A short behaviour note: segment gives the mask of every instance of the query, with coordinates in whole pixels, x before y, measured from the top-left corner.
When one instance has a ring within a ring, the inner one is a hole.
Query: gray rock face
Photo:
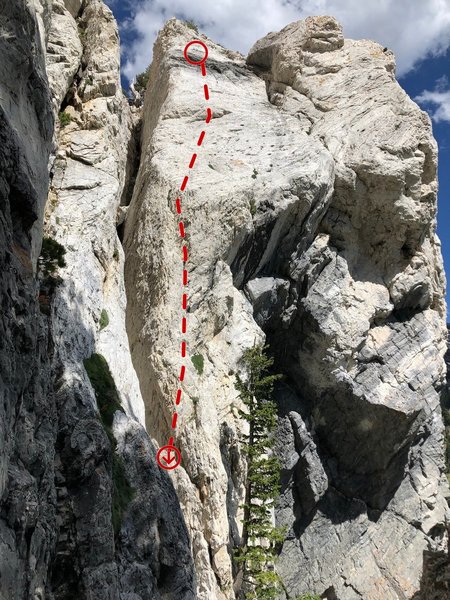
[[[0,598],[6,600],[127,599],[194,598],[195,581],[189,540],[175,493],[167,475],[154,463],[155,449],[143,427],[143,407],[138,381],[132,366],[125,326],[125,295],[123,281],[123,252],[116,231],[117,212],[124,188],[133,118],[121,93],[119,78],[119,51],[117,27],[109,9],[97,0],[64,3],[57,0],[30,8],[22,1],[0,7],[1,99],[1,190],[2,334],[0,354],[2,380],[2,416],[0,442]],[[94,391],[82,362],[94,352],[103,354],[112,372],[123,409],[109,433],[99,418]],[[61,282],[53,291],[46,288],[41,274],[36,278],[36,264],[42,239],[46,194],[45,235],[57,240],[66,250],[66,267],[59,270]],[[133,489],[133,497],[117,525],[117,503],[123,477]],[[55,132],[52,113],[57,114],[62,107],[67,119]],[[58,147],[51,159],[51,184],[49,189],[48,167],[53,138]],[[100,325],[102,310],[109,321]]]
[[[235,372],[245,348],[262,339],[262,332],[248,318],[247,300],[251,303],[255,322],[265,333],[286,382],[276,391],[280,410],[279,452],[284,461],[283,488],[276,519],[289,529],[277,566],[290,598],[312,590],[336,599],[409,599],[419,590],[424,551],[441,551],[446,543],[447,508],[439,397],[444,375],[445,334],[442,261],[435,231],[436,187],[436,150],[428,117],[410,100],[395,81],[393,55],[372,42],[344,40],[339,24],[328,16],[295,23],[257,42],[246,61],[208,40],[210,103],[214,116],[184,197],[189,264],[188,352],[205,356],[204,375],[188,368],[176,443],[182,448],[183,466],[173,476],[194,544],[200,598],[234,598],[227,556],[238,539],[243,472],[239,447],[240,424],[229,407],[236,404],[229,364]],[[205,114],[198,70],[183,62],[182,51],[192,33],[179,22],[170,21],[158,37],[145,103],[142,136],[143,157],[125,227],[128,333],[145,403],[147,428],[161,444],[167,439],[180,364],[177,358],[181,337],[173,331],[180,318],[179,285],[181,264],[175,198]],[[220,421],[237,447],[232,467],[220,441]],[[204,560],[206,546],[212,559]],[[211,568],[220,586],[214,585]]]
[[[29,589],[43,594],[47,576],[48,557],[55,540],[55,492],[53,482],[53,448],[46,443],[54,436],[56,422],[53,393],[48,384],[50,373],[48,354],[48,337],[40,322],[35,275],[37,258],[42,238],[42,223],[48,183],[47,165],[51,147],[53,121],[42,46],[35,14],[24,0],[3,4],[0,11],[0,223],[0,284],[2,308],[0,318],[0,594],[2,600],[29,598]]]
[[[133,126],[133,117],[122,94],[119,75],[119,49],[117,27],[111,12],[101,1],[87,0],[79,16],[76,30],[82,32],[83,51],[75,82],[69,89],[66,84],[65,111],[71,122],[60,130],[46,224],[47,232],[66,247],[66,267],[61,273],[64,282],[57,288],[52,304],[51,326],[55,347],[54,370],[57,374],[59,421],[57,456],[59,484],[66,492],[59,497],[58,512],[62,517],[52,570],[52,587],[55,598],[64,598],[75,590],[80,597],[114,599],[193,598],[194,579],[189,541],[176,496],[165,473],[161,473],[154,460],[155,449],[142,426],[144,411],[137,378],[132,366],[125,325],[125,294],[123,282],[123,252],[116,231],[117,212],[124,192],[128,149]],[[95,399],[82,362],[95,351],[106,358],[125,411],[112,429],[118,448],[113,449],[97,416]],[[117,494],[118,460],[123,464],[125,475],[135,494],[123,516],[120,531],[113,532],[112,513]],[[101,324],[101,314],[107,314],[107,324]]]
[[[247,63],[255,66],[266,81],[269,99],[282,112],[299,115],[312,139],[320,139],[333,156],[336,173],[332,200],[306,252],[301,246],[301,231],[287,261],[263,273],[268,276],[290,280],[289,295],[276,323],[272,313],[269,340],[297,397],[280,389],[280,408],[288,401],[295,411],[289,415],[296,448],[308,448],[307,438],[316,452],[302,450],[294,467],[291,455],[280,506],[280,520],[291,528],[277,564],[290,596],[312,589],[345,599],[410,598],[419,587],[423,551],[444,548],[447,515],[439,399],[444,375],[445,329],[443,297],[443,270],[435,234],[436,150],[427,116],[416,107],[395,82],[393,57],[374,43],[343,40],[338,24],[327,16],[292,25],[259,41],[250,51]]]
[[[78,27],[73,15],[66,7],[66,3],[62,0],[52,0],[52,12],[49,27],[46,53],[47,65],[47,71],[54,100],[55,112],[59,110],[69,88],[73,84],[75,76],[79,68],[83,50],[83,46],[78,33]]]
[[[182,448],[183,466],[174,473],[174,482],[183,507],[193,543],[200,599],[233,598],[232,545],[240,540],[245,469],[239,443],[242,423],[235,409],[239,407],[234,376],[245,349],[264,339],[261,330],[251,317],[250,303],[236,287],[289,252],[290,233],[296,228],[309,232],[331,199],[333,170],[331,155],[319,141],[310,140],[295,117],[279,114],[266,99],[264,82],[247,68],[242,58],[209,41],[211,105],[214,116],[190,179],[184,218],[189,246],[189,307],[187,337],[188,356],[201,355],[204,359],[203,374],[198,374],[188,358],[176,443]],[[174,195],[182,180],[206,115],[200,70],[189,67],[181,57],[184,46],[191,38],[191,29],[171,19],[156,42],[149,86],[145,95],[142,135],[143,153],[134,196],[125,223],[126,280],[128,295],[128,327],[133,359],[146,405],[146,427],[161,445],[167,441],[180,368],[178,324],[181,319],[180,285],[182,264]],[[236,444],[233,460],[223,449],[230,443]],[[303,157],[302,165],[294,159],[299,147]]]

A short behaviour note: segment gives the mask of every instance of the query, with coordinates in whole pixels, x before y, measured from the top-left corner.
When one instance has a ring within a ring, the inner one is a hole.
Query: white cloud
[[[432,119],[436,122],[450,122],[450,90],[447,76],[444,75],[436,81],[435,89],[433,91],[425,90],[415,98],[415,101],[427,107]]]
[[[150,60],[153,43],[157,33],[167,19],[173,16],[193,19],[208,36],[227,47],[246,53],[255,41],[270,31],[276,31],[293,21],[311,15],[327,14],[335,16],[343,24],[345,37],[372,39],[393,50],[396,55],[399,76],[403,75],[413,68],[416,63],[426,57],[444,53],[450,44],[450,0],[244,0],[217,0],[213,1],[197,0],[133,0],[133,18],[121,25],[135,35],[135,41],[124,49],[124,74],[129,78],[146,67]]]

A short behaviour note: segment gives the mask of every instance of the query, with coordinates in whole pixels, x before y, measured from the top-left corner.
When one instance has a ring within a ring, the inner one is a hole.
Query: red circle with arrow
[[[173,446],[172,442],[173,438],[171,438],[168,444],[160,448],[157,453],[156,459],[160,467],[166,470],[173,470],[180,464],[181,460],[181,454],[179,449]]]

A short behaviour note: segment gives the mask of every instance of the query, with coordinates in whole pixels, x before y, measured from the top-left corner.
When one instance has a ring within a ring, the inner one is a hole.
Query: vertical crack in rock
[[[194,582],[189,541],[175,494],[166,475],[161,473],[154,459],[155,450],[143,427],[143,405],[136,376],[131,363],[125,324],[126,299],[122,276],[124,256],[116,228],[121,199],[129,191],[128,150],[132,148],[133,116],[122,94],[119,75],[119,42],[116,24],[110,11],[102,2],[86,0],[77,26],[84,48],[73,84],[63,102],[70,122],[61,128],[52,184],[56,200],[50,207],[47,228],[66,249],[66,272],[72,273],[57,290],[53,305],[52,327],[54,339],[58,340],[61,402],[60,433],[62,440],[60,477],[68,492],[60,510],[76,525],[68,552],[66,537],[72,535],[62,523],[55,560],[69,556],[68,569],[79,569],[73,576],[83,597],[119,598],[121,594],[135,594],[142,598],[192,598]],[[117,412],[110,431],[108,423],[99,421],[94,408],[105,402],[98,381],[108,379],[107,367],[113,376],[117,399],[124,412]],[[93,382],[88,380],[83,363],[93,353],[103,356],[108,364]],[[63,599],[68,595],[68,577],[61,577],[65,570],[54,568],[54,573],[62,582],[54,591],[55,597]],[[80,431],[79,442],[74,432]]]
[[[127,211],[133,196],[137,176],[139,169],[141,158],[141,132],[142,124],[141,111],[137,111],[131,114],[132,122],[129,141],[127,148],[127,154],[125,182],[117,215],[117,231],[120,241],[123,243],[124,227]]]

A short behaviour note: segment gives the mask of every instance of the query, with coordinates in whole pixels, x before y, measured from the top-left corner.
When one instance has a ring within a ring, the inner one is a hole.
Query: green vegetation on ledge
[[[197,33],[199,33],[199,29],[197,24],[191,19],[189,19],[185,21],[185,23],[189,28],[193,30]]]
[[[124,412],[120,402],[120,398],[106,360],[102,355],[94,353],[88,358],[84,360],[84,365],[95,392],[97,402],[102,422],[109,437],[113,437],[112,430],[112,426],[115,412],[118,411]]]
[[[45,279],[46,278],[53,276],[56,272],[58,268],[62,268],[66,266],[66,262],[64,258],[66,251],[62,245],[54,239],[49,237],[43,237],[42,246],[38,262],[40,271]]]
[[[120,398],[106,360],[102,355],[94,353],[91,357],[84,360],[84,366],[94,389],[102,423],[111,444],[112,452],[112,479],[113,483],[112,506],[112,520],[115,536],[120,532],[124,512],[134,496],[134,490],[128,483],[122,458],[116,452],[117,443],[112,430],[114,415],[116,411],[124,412],[120,402]]]
[[[101,330],[108,326],[109,322],[109,317],[107,312],[104,308],[101,312],[99,323],[100,329]]]
[[[203,355],[199,354],[198,354],[191,356],[191,360],[198,374],[201,375],[203,374],[204,366],[204,359]]]
[[[66,252],[65,248],[58,242],[52,238],[48,237],[43,237],[41,252],[38,261],[38,266],[40,287],[39,292],[39,306],[42,313],[49,316],[51,312],[51,301],[53,294],[57,287],[62,282],[62,278],[57,275],[57,270],[66,266],[65,256]]]
[[[59,113],[59,120],[61,128],[67,127],[66,126],[70,123],[72,119],[70,114],[64,111]]]

